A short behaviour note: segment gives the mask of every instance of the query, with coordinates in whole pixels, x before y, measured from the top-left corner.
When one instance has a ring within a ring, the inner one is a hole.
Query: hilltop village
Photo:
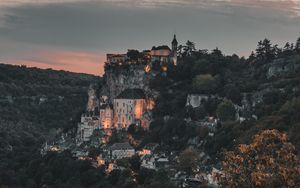
[[[107,60],[105,64],[104,84],[97,97],[96,90],[91,86],[88,92],[89,96],[86,113],[82,114],[81,121],[78,126],[78,142],[89,141],[92,134],[96,129],[104,130],[107,135],[111,135],[112,130],[120,131],[123,130],[127,130],[130,125],[135,125],[141,127],[146,131],[149,127],[152,114],[151,112],[155,105],[155,99],[158,95],[157,92],[151,90],[149,86],[149,81],[158,74],[164,74],[166,71],[169,64],[177,65],[177,47],[178,43],[175,34],[172,43],[172,49],[165,45],[163,46],[154,47],[150,50],[145,50],[141,53],[136,50],[130,50],[125,54],[107,54]]]
[[[273,124],[282,130],[289,130],[290,136],[298,132],[290,130],[284,125],[291,122],[277,123],[286,120],[276,118],[283,116],[285,108],[291,108],[289,100],[299,96],[299,90],[298,81],[285,85],[286,80],[293,79],[298,80],[300,39],[298,49],[289,49],[272,56],[260,48],[270,48],[270,42],[266,39],[259,43],[256,54],[252,54],[247,60],[234,55],[225,57],[220,50],[216,48],[210,53],[205,50],[196,51],[194,44],[188,40],[182,52],[182,46],[179,46],[175,34],[170,47],[166,45],[154,47],[149,50],[140,51],[130,49],[124,54],[107,54],[107,59],[104,66],[105,73],[99,85],[93,83],[88,90],[88,98],[86,108],[79,121],[76,128],[69,132],[60,134],[58,139],[46,142],[41,151],[42,155],[46,155],[48,151],[61,152],[70,151],[73,157],[81,161],[89,161],[97,168],[105,168],[105,172],[109,177],[117,171],[126,173],[129,169],[130,178],[136,184],[136,178],[151,172],[167,174],[162,181],[169,181],[177,187],[219,187],[225,177],[224,166],[222,160],[224,149],[233,147],[238,143],[243,143],[260,130],[272,128]],[[298,137],[294,135],[292,138],[299,148]],[[273,134],[277,133],[273,130],[267,133]],[[278,116],[272,116],[273,111]]]
[[[159,143],[147,143],[143,148],[139,147],[141,140],[134,138],[130,130],[137,129],[144,133],[148,133],[150,124],[152,121],[153,111],[159,92],[150,88],[150,81],[158,75],[166,76],[168,67],[173,66],[177,66],[177,59],[178,43],[175,34],[170,48],[166,45],[154,47],[150,50],[145,50],[141,52],[131,49],[125,54],[107,54],[107,59],[105,63],[105,73],[103,77],[104,82],[100,89],[93,85],[91,85],[88,91],[88,100],[86,110],[81,116],[81,120],[78,124],[75,140],[66,135],[62,135],[59,139],[51,144],[46,143],[42,150],[42,154],[51,151],[61,152],[65,150],[71,150],[74,156],[81,160],[89,160],[93,162],[95,167],[105,165],[108,173],[116,169],[121,170],[126,168],[120,164],[120,160],[127,159],[135,156],[139,156],[140,164],[141,168],[152,170],[166,169],[174,175],[173,182],[179,186],[186,185],[201,184],[200,179],[187,179],[183,172],[176,172],[175,167],[178,157],[178,153],[164,151]],[[192,94],[187,97],[186,106],[199,107],[205,96],[194,95]],[[209,127],[212,136],[217,123],[217,119],[211,118],[202,122],[201,125]],[[217,183],[213,176],[215,176],[220,172],[214,167],[209,176],[205,175],[205,181],[213,185]],[[100,148],[101,151],[95,157],[90,155],[91,148]],[[201,158],[205,161],[210,159],[205,153],[201,153]],[[190,140],[191,145],[196,144],[198,140]]]

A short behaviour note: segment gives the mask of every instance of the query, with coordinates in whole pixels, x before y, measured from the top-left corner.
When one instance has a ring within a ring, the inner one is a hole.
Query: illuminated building
[[[129,125],[133,124],[138,122],[138,120],[141,120],[143,115],[146,111],[147,109],[146,98],[144,93],[142,89],[126,89],[118,96],[114,99],[114,123],[116,128],[119,129],[127,129]]]
[[[80,140],[84,141],[88,141],[90,140],[90,136],[92,135],[94,130],[96,129],[100,129],[100,127],[99,118],[95,116],[91,116],[87,114],[83,114],[81,117],[81,121],[78,125],[78,135]]]
[[[113,109],[112,105],[108,104],[102,104],[100,107],[100,124],[103,129],[108,129],[112,128],[113,123],[112,119],[113,121]]]
[[[116,159],[129,158],[133,156],[135,154],[135,150],[130,144],[126,142],[127,143],[116,143],[114,144],[109,148],[110,158],[116,160]]]
[[[177,49],[178,43],[176,37],[176,35],[174,35],[171,45],[172,45],[172,49],[168,48],[170,47],[166,45],[157,46],[153,46],[151,50],[145,50],[141,52],[139,52],[137,50],[129,49],[127,54],[107,54],[107,57],[106,66],[113,65],[117,65],[121,66],[124,65],[139,64],[143,64],[145,65],[149,63],[155,64],[160,63],[166,63],[170,64],[177,65]],[[139,55],[135,60],[130,59],[127,55],[129,53],[133,51],[136,51],[140,54]],[[146,71],[144,72],[148,72],[151,70],[148,68],[144,70]]]

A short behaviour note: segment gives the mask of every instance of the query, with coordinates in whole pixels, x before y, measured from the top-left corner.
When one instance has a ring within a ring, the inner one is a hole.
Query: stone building
[[[102,104],[100,107],[99,114],[100,120],[100,124],[103,129],[108,129],[112,128],[113,124],[113,106],[110,104]]]
[[[78,125],[78,130],[77,128],[78,136],[80,141],[88,141],[90,140],[90,136],[92,136],[94,130],[96,129],[100,129],[99,117],[93,116],[91,116],[87,114],[83,114],[81,117],[81,121]]]
[[[129,125],[136,123],[141,120],[143,115],[146,111],[147,110],[147,106],[146,97],[142,89],[126,89],[118,96],[114,99],[114,119],[115,127],[118,129],[127,129]]]
[[[114,143],[109,149],[110,159],[117,160],[117,159],[128,158],[132,157],[135,153],[135,149],[128,143]]]

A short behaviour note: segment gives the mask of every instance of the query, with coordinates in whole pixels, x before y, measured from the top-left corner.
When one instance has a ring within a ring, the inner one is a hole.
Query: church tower
[[[178,44],[175,33],[174,36],[172,43],[172,51],[177,53],[177,48]]]
[[[178,44],[175,33],[173,39],[172,44],[172,48],[173,60],[173,64],[176,65],[177,65],[177,50]]]

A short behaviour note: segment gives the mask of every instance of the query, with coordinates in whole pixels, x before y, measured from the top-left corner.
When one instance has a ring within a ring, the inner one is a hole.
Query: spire
[[[173,37],[172,45],[177,45],[178,43],[176,38],[176,34],[174,34],[174,39]]]

